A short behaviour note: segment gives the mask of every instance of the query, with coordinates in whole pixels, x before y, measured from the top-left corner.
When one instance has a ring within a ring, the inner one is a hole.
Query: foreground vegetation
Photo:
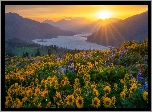
[[[113,49],[104,51],[100,50],[96,50],[80,52],[75,54],[65,54],[58,58],[54,55],[48,55],[33,57],[31,58],[16,56],[13,57],[5,56],[5,100],[6,98],[5,105],[6,108],[148,108],[148,40],[141,43],[137,43],[133,41],[124,43],[118,48]]]

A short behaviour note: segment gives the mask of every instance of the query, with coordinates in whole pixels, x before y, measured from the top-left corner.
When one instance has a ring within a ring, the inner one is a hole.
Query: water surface
[[[83,36],[87,36],[86,35],[80,34],[72,36],[71,36],[58,36],[58,38],[47,39],[43,39],[43,40],[43,41],[47,41],[48,42],[36,42],[42,40],[42,39],[38,39],[33,40],[33,42],[38,43],[38,44],[47,46],[51,45],[55,45],[59,47],[70,49],[75,50],[73,49],[86,50],[92,49],[91,50],[95,49],[102,50],[108,49],[109,48],[101,45],[95,44],[97,43],[86,42],[87,38]]]

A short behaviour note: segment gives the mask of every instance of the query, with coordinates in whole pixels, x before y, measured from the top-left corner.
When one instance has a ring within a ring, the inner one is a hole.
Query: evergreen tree
[[[23,51],[22,57],[26,57],[26,55]]]
[[[27,57],[30,55],[26,52],[25,56],[26,54],[26,58]]]
[[[48,50],[48,54],[50,57],[51,53],[51,50],[49,48]]]
[[[37,56],[41,56],[39,49],[38,48],[36,55],[35,53],[35,58]]]

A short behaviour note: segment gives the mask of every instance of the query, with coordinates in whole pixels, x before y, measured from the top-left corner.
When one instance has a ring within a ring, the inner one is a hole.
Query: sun
[[[111,17],[112,17],[113,13],[107,10],[103,10],[103,11],[97,13],[96,16],[100,19],[107,19]]]

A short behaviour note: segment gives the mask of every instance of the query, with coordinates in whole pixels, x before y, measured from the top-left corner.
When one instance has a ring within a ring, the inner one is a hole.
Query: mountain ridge
[[[34,39],[43,39],[48,38],[46,39],[56,38],[58,36],[72,36],[76,34],[73,32],[62,30],[60,28],[56,27],[53,26],[45,23],[41,23],[34,20],[32,20],[28,18],[24,18],[18,14],[16,13],[5,13],[5,40],[6,40],[14,38],[19,38],[23,40],[28,41],[28,42]]]

